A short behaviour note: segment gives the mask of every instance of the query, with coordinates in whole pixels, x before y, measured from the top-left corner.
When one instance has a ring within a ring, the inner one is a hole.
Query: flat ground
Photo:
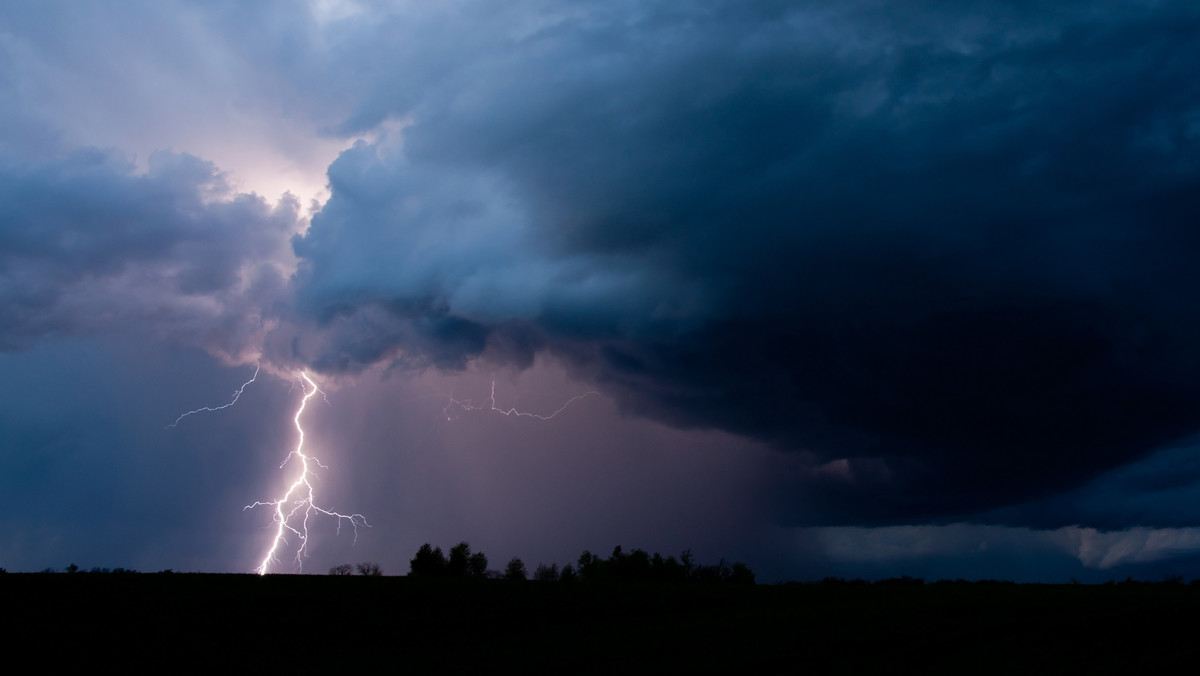
[[[0,575],[7,626],[4,637],[10,660],[22,653],[34,654],[40,665],[179,667],[258,668],[304,673],[314,669],[489,673],[512,666],[526,672],[585,673],[755,670],[768,673],[912,672],[927,673],[1111,673],[1193,665],[1200,654],[1200,587],[1168,584],[1064,585],[964,584],[894,585],[794,585],[746,587],[613,585],[356,577],[169,574],[11,574]]]

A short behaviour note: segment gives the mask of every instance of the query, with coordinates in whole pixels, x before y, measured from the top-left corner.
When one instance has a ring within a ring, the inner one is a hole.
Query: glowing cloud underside
[[[287,544],[288,533],[295,535],[300,542],[295,554],[296,569],[301,569],[302,559],[307,553],[310,519],[318,514],[336,518],[339,532],[343,521],[349,522],[354,529],[356,539],[358,526],[370,526],[362,514],[343,514],[325,508],[317,504],[311,480],[313,473],[310,463],[325,468],[316,458],[304,452],[305,433],[301,423],[301,417],[310,399],[321,391],[314,382],[304,371],[299,376],[304,395],[293,418],[299,439],[296,447],[280,464],[281,469],[295,458],[300,462],[300,473],[280,498],[270,501],[258,501],[246,506],[244,510],[264,506],[274,507],[275,535],[269,548],[256,571],[259,575],[266,575],[272,563],[277,563],[280,549]]]

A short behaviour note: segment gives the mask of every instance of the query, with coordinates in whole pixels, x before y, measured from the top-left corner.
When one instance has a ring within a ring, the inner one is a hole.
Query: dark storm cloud
[[[288,199],[271,208],[258,196],[234,193],[214,166],[189,155],[163,152],[150,156],[148,172],[138,172],[126,158],[112,151],[85,149],[31,163],[0,160],[0,351],[27,348],[48,335],[83,334],[115,329],[139,328],[159,336],[173,336],[233,358],[257,348],[253,336],[265,330],[266,310],[284,288],[287,270],[286,236],[297,229],[297,204]]]
[[[327,327],[325,339],[290,348],[327,369],[355,370],[381,360],[455,367],[480,354],[527,363],[532,352],[547,348],[596,379],[629,410],[680,426],[715,427],[765,440],[820,465],[845,459],[834,479],[798,468],[795,478],[821,510],[792,512],[805,521],[934,519],[972,513],[1064,491],[1200,428],[1200,298],[1196,193],[1200,195],[1200,13],[1189,3],[952,4],[878,3],[801,4],[712,2],[526,10],[464,7],[383,21],[369,34],[347,23],[334,50],[364,102],[343,127],[349,133],[383,124],[392,131],[345,152],[329,170],[332,198],[294,248],[302,260],[299,307]]]

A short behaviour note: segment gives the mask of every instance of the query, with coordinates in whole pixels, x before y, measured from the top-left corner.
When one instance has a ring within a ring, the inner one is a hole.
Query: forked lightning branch
[[[318,514],[337,519],[339,533],[343,522],[349,522],[354,529],[356,541],[358,526],[370,526],[362,514],[344,514],[327,509],[317,504],[313,487],[311,483],[312,473],[311,463],[326,469],[314,456],[307,455],[304,450],[305,433],[301,423],[301,417],[310,399],[321,391],[307,373],[301,372],[300,377],[304,395],[294,417],[294,422],[298,435],[297,447],[282,461],[281,468],[296,460],[300,466],[300,473],[281,498],[271,501],[258,501],[243,508],[250,509],[262,506],[272,507],[274,511],[273,517],[276,527],[276,532],[269,549],[256,570],[261,575],[265,575],[272,564],[278,562],[277,556],[281,548],[287,544],[289,533],[300,541],[295,556],[296,567],[300,568],[308,546],[310,518]]]
[[[296,477],[281,496],[274,500],[258,501],[246,506],[244,510],[265,507],[272,508],[275,534],[267,551],[256,571],[260,575],[268,574],[273,564],[278,564],[280,554],[289,543],[289,536],[298,541],[294,556],[296,569],[300,570],[308,548],[310,520],[319,515],[336,519],[339,533],[343,523],[348,523],[353,527],[356,540],[359,526],[370,526],[363,514],[344,514],[321,506],[317,501],[312,483],[314,466],[327,469],[318,459],[304,451],[305,433],[302,423],[302,417],[311,398],[322,391],[306,372],[300,372],[297,377],[301,385],[303,396],[293,418],[298,437],[297,445],[285,458],[280,466],[281,470],[290,465],[298,470]],[[186,417],[195,413],[217,411],[234,405],[246,387],[255,381],[260,370],[256,367],[254,376],[235,391],[232,401],[222,406],[199,408],[181,415],[169,427],[175,427]]]

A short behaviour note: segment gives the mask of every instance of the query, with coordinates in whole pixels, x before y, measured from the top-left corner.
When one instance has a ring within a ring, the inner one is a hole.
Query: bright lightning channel
[[[478,411],[485,410],[495,412],[505,416],[528,417],[544,420],[550,420],[563,411],[576,401],[592,395],[598,395],[597,391],[589,391],[571,398],[551,414],[545,415],[517,410],[515,407],[503,409],[495,405],[495,382],[494,378],[491,382],[490,396],[487,405],[473,406],[471,399],[459,400],[451,396],[449,402],[442,411],[448,421],[454,419],[450,412],[455,406],[465,411]]]
[[[302,559],[306,554],[309,535],[309,521],[316,513],[336,518],[339,532],[343,521],[349,522],[354,529],[356,542],[359,525],[369,527],[365,517],[360,514],[343,514],[322,507],[316,503],[313,486],[310,481],[313,476],[310,462],[322,468],[326,468],[314,457],[304,453],[305,432],[301,424],[301,417],[310,399],[317,394],[325,395],[304,371],[299,376],[304,395],[293,419],[299,438],[296,448],[280,463],[281,470],[294,457],[299,460],[301,469],[300,474],[279,499],[264,502],[258,501],[243,508],[246,510],[262,506],[274,507],[273,519],[276,525],[276,532],[269,549],[256,570],[259,575],[266,575],[272,563],[278,562],[277,554],[282,546],[286,544],[288,532],[294,535],[301,541],[294,557],[297,569],[301,569]]]
[[[183,419],[194,414],[205,412],[212,412],[222,410],[230,407],[237,403],[245,388],[256,380],[260,370],[260,364],[256,364],[256,368],[253,376],[236,390],[233,395],[231,401],[223,405],[215,407],[210,407],[206,406],[186,412],[180,415],[174,422],[167,426],[168,429],[176,427]]]

